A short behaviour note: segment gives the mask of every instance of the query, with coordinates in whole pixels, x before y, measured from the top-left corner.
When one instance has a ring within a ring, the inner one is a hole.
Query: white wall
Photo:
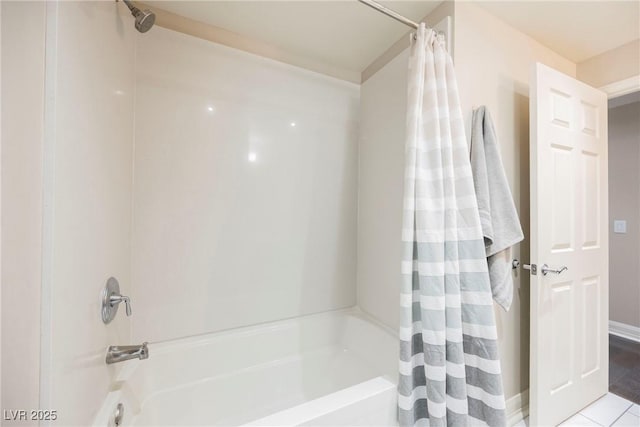
[[[609,109],[609,215],[610,221],[609,236],[610,248],[609,252],[610,274],[609,286],[610,316],[611,320],[640,328],[640,266],[638,262],[640,255],[640,101]],[[613,220],[627,220],[627,233],[621,234],[613,232]]]
[[[363,84],[361,92],[362,104],[360,155],[358,302],[362,308],[393,328],[398,326],[401,209],[406,85],[406,50]],[[529,230],[529,170],[528,165],[529,135],[529,80],[532,66],[537,60],[570,75],[575,76],[575,65],[477,6],[466,2],[458,2],[455,6],[455,64],[460,96],[468,133],[473,106],[488,105],[495,123],[506,173],[527,237]],[[528,277],[520,273],[515,279],[516,290],[512,307],[508,314],[496,308],[505,392],[507,399],[528,388],[529,322]],[[527,262],[529,242],[525,241],[515,249],[515,257]]]
[[[159,341],[355,305],[357,136],[359,91],[358,86],[168,30],[158,27],[138,38],[134,207],[133,225],[134,341]]]
[[[50,99],[45,111],[45,184],[43,290],[50,295],[50,306],[44,307],[46,327],[43,331],[43,384],[41,408],[58,410],[56,425],[89,425],[108,391],[117,367],[105,365],[105,350],[109,344],[130,344],[130,321],[121,309],[112,324],[103,325],[100,314],[100,293],[108,277],[118,277],[123,293],[131,292],[130,267],[130,236],[132,181],[133,111],[135,74],[134,65],[135,42],[133,22],[122,2],[60,2],[47,4],[47,95]],[[137,309],[135,299],[133,304],[134,316]]]
[[[2,195],[2,306],[1,310],[2,336],[1,373],[2,394],[1,408],[6,409],[39,408],[40,298],[41,272],[42,176],[43,146],[45,8],[44,2],[2,2],[2,48]],[[29,425],[38,423],[21,421],[11,422],[3,421],[3,425]]]

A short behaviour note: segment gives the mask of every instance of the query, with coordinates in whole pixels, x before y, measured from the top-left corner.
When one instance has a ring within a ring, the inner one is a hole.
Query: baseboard
[[[640,342],[640,327],[635,326],[622,323],[610,320],[609,323],[609,333],[617,336],[638,342]]]
[[[507,426],[513,426],[528,417],[529,413],[529,393],[528,389],[510,398],[506,402],[506,406]]]

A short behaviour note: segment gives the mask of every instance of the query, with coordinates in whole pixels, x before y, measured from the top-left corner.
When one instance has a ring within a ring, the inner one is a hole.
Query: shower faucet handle
[[[126,315],[130,317],[132,313],[130,299],[129,297],[121,294],[119,284],[115,277],[110,277],[104,287],[101,296],[101,314],[102,320],[105,324],[109,324],[116,316],[120,303],[124,303],[126,307]]]
[[[126,314],[127,316],[131,316],[132,312],[131,308],[130,299],[128,296],[124,296],[119,294],[114,294],[110,295],[109,301],[112,307],[123,302],[125,303],[126,310]]]

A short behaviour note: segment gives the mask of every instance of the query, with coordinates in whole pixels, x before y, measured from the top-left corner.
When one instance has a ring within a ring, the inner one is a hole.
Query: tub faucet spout
[[[148,342],[144,342],[142,345],[120,346],[109,346],[106,357],[106,363],[111,364],[120,362],[132,359],[137,358],[141,360],[149,358]]]

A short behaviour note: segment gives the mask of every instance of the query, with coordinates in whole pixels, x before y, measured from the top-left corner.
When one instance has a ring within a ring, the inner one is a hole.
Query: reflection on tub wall
[[[137,75],[135,125],[133,244],[133,300],[136,305],[132,340],[159,341],[355,305],[357,134],[359,87],[354,85],[161,28],[155,30],[137,38]]]

